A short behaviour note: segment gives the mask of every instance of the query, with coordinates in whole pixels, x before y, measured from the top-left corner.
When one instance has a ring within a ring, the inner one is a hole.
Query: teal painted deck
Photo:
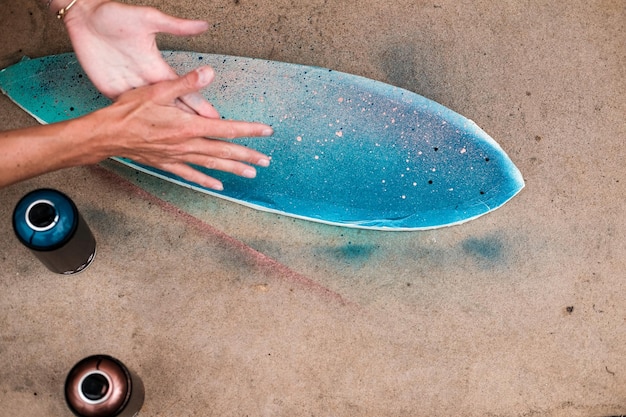
[[[213,66],[219,78],[204,94],[226,119],[256,121],[271,125],[276,133],[270,138],[246,138],[233,141],[257,149],[272,158],[271,167],[260,170],[257,178],[251,180],[200,167],[196,169],[220,180],[227,187],[219,192],[199,186],[169,173],[121,157],[116,160],[141,171],[195,190],[264,211],[338,226],[391,231],[424,230],[464,223],[495,210],[515,196],[524,186],[522,174],[498,144],[472,121],[425,97],[391,85],[329,69],[242,57],[170,51],[163,55],[178,73],[183,74],[201,64]],[[26,59],[0,72],[0,90],[42,123],[53,123],[89,113],[110,104],[91,84],[72,53],[33,59]]]

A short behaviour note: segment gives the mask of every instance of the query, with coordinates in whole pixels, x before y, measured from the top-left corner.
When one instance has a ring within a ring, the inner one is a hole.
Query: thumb
[[[209,25],[206,21],[183,19],[171,16],[159,11],[155,15],[154,23],[156,31],[159,32],[180,36],[198,35],[204,32],[208,29]]]
[[[180,97],[196,92],[210,84],[213,80],[215,75],[214,70],[208,66],[202,66],[174,80],[162,82],[163,88],[162,92],[163,94],[162,98],[167,103],[171,102]]]

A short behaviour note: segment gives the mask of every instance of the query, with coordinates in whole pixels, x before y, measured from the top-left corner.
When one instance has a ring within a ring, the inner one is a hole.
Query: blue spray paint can
[[[96,250],[96,243],[93,234],[70,198],[57,190],[49,189],[38,189],[27,194],[17,204],[13,214],[13,227],[17,237],[50,271],[61,274],[73,274],[81,271],[91,264],[95,256]]]

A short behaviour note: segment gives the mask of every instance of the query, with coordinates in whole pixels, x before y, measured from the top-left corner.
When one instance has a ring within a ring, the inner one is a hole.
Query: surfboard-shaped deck
[[[524,186],[521,173],[498,144],[472,121],[437,103],[412,92],[373,80],[328,69],[251,58],[166,50],[164,57],[180,74],[207,63],[216,70],[216,80],[203,93],[225,118],[264,122],[274,127],[274,137],[235,140],[272,156],[271,167],[259,169],[257,177],[252,180],[221,172],[201,169],[224,182],[224,191],[209,190],[162,171],[122,158],[113,158],[144,172],[198,191],[262,210],[303,219],[340,226],[384,230],[422,230],[458,224],[474,219],[499,207],[516,195]],[[41,123],[53,123],[89,113],[111,103],[93,87],[73,54],[62,54],[36,59],[26,59],[0,72],[0,87],[4,93]]]

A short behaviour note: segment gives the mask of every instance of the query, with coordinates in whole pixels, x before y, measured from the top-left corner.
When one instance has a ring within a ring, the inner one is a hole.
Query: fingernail
[[[207,67],[202,67],[197,69],[197,71],[199,78],[200,83],[205,84],[209,83],[211,79],[212,75],[212,71]]]
[[[258,165],[262,167],[268,167],[270,164],[270,160],[266,158],[262,158],[258,160],[257,165]]]
[[[270,136],[274,133],[273,129],[269,128],[267,128],[262,131],[262,136]]]
[[[224,189],[223,184],[219,183],[220,184],[214,184],[211,188],[214,190],[219,191],[223,191]]]
[[[243,171],[242,176],[248,178],[252,178],[256,177],[256,170],[255,170],[252,168],[247,168]]]

